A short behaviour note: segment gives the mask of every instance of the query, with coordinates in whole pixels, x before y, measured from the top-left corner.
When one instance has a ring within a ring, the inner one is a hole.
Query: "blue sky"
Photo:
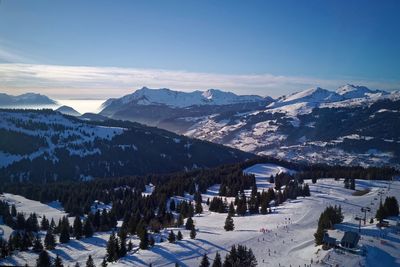
[[[333,89],[343,83],[360,83],[385,89],[400,89],[400,1],[333,1],[328,0],[288,1],[150,1],[102,1],[2,0],[0,4],[0,90],[12,93],[36,90],[53,96],[92,97],[118,96],[141,86],[168,87],[184,90],[204,89],[216,87],[241,93],[252,93],[275,96],[313,86],[321,86]]]

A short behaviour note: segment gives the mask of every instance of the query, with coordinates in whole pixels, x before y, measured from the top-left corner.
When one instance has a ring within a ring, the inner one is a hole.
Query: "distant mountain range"
[[[49,110],[4,110],[0,111],[0,181],[43,181],[77,179],[85,180],[94,177],[112,177],[128,175],[155,173],[164,173],[203,167],[211,167],[241,161],[255,156],[235,149],[212,143],[178,135],[167,131],[135,123],[109,120],[102,122],[87,121]]]
[[[358,165],[390,165],[400,167],[400,133],[396,126],[400,124],[400,92],[396,91],[391,93],[381,90],[372,90],[366,87],[347,84],[334,91],[327,90],[319,87],[309,89],[280,97],[276,99],[251,95],[240,96],[230,92],[213,89],[188,93],[165,89],[151,89],[144,87],[131,94],[118,98],[110,99],[103,103],[103,110],[98,114],[85,114],[81,115],[70,107],[62,107],[57,110],[62,113],[75,116],[86,121],[106,121],[110,119],[132,121],[164,129],[187,136],[225,145],[251,153],[272,155],[289,160],[321,163]]]
[[[25,106],[46,105],[55,105],[56,103],[57,102],[43,95],[34,93],[28,93],[16,96],[8,95],[9,94],[0,93],[0,105],[1,107],[5,107],[9,106],[12,107]]]
[[[395,125],[400,125],[400,103],[400,92],[389,93],[382,90],[372,90],[366,87],[347,84],[333,91],[317,87],[273,99],[256,96],[238,96],[234,94],[217,90],[208,90],[204,92],[183,93],[166,89],[154,89],[142,88],[131,94],[118,99],[110,99],[104,103],[104,108],[99,114],[112,118],[135,121],[169,130],[181,134],[230,146],[253,153],[273,155],[290,160],[329,163],[377,165],[400,165],[400,134]]]

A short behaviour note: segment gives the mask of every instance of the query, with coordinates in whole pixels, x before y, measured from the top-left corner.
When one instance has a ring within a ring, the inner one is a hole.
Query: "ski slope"
[[[198,266],[204,253],[207,253],[211,262],[217,251],[221,253],[223,258],[233,244],[242,244],[251,248],[256,256],[259,266],[303,266],[312,262],[312,266],[325,266],[336,265],[349,267],[356,266],[368,266],[373,267],[386,266],[400,266],[400,235],[391,232],[387,229],[380,230],[373,224],[369,224],[369,219],[374,215],[379,204],[379,192],[383,193],[382,197],[395,196],[400,200],[400,181],[395,181],[390,184],[386,181],[356,181],[356,190],[371,189],[368,193],[361,196],[352,196],[353,191],[343,187],[343,180],[323,179],[314,184],[309,181],[311,197],[300,198],[287,202],[280,206],[273,208],[273,213],[266,215],[254,215],[242,217],[234,217],[235,230],[231,232],[225,232],[223,228],[227,214],[220,214],[208,211],[207,207],[204,203],[204,213],[193,218],[197,229],[197,236],[195,240],[189,239],[189,232],[183,229],[169,228],[154,236],[157,242],[162,235],[165,241],[170,230],[181,231],[184,239],[173,244],[166,242],[158,243],[151,250],[138,250],[139,240],[135,237],[131,238],[135,249],[119,261],[107,266],[147,266],[151,263],[155,266],[174,266],[175,262],[182,266]],[[331,232],[340,238],[346,230],[358,231],[358,222],[354,220],[355,215],[362,216],[361,207],[368,206],[373,210],[367,214],[367,224],[361,228],[362,237],[359,243],[366,247],[367,257],[345,253],[341,254],[332,250],[323,251],[320,246],[315,247],[313,234],[316,230],[318,218],[327,205],[341,205],[344,213],[344,222]],[[92,238],[77,241],[73,240],[69,244],[60,245],[50,253],[53,257],[57,254],[64,259],[64,265],[71,265],[78,261],[83,266],[89,254],[93,257],[97,266],[105,255],[105,247],[110,233],[98,233]],[[256,174],[258,185],[269,184],[269,176],[273,173],[278,173],[282,171],[290,171],[280,166],[269,164],[263,164],[250,167],[246,172]],[[38,255],[30,252],[22,252],[0,261],[0,265],[22,265],[26,263],[31,264],[35,262]],[[50,207],[46,210],[39,204],[29,200],[12,196],[20,201],[20,208],[29,206],[31,210],[40,213],[45,212],[47,217],[57,216]],[[203,200],[218,195],[218,184],[208,190],[207,194],[203,194]],[[191,200],[192,196],[188,195],[184,197]]]

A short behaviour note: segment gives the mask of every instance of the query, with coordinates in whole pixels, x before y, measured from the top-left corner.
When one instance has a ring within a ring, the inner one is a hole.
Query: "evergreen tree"
[[[91,255],[89,255],[87,260],[86,263],[86,267],[95,267],[95,265],[93,259]]]
[[[386,212],[384,207],[381,202],[378,209],[377,210],[376,214],[375,216],[377,220],[381,223],[382,223],[383,219],[386,218]]]
[[[93,226],[90,219],[88,218],[87,218],[84,223],[83,230],[83,235],[87,238],[92,237],[94,232],[93,227]]]
[[[384,204],[385,214],[387,216],[398,216],[399,214],[399,205],[397,199],[394,197],[386,197]]]
[[[41,222],[41,228],[43,231],[47,231],[49,229],[50,225],[48,220],[44,214]]]
[[[182,231],[178,231],[177,238],[177,240],[182,240],[183,238],[183,236],[181,232]]]
[[[191,230],[194,226],[193,219],[190,217],[189,217],[186,222],[185,226],[186,230]]]
[[[43,247],[40,236],[38,235],[36,235],[33,245],[32,251],[33,250],[35,252],[39,252],[43,250]]]
[[[46,250],[42,250],[39,254],[39,256],[36,262],[36,266],[39,267],[51,267],[51,260],[49,255]]]
[[[245,246],[238,245],[237,250],[235,246],[232,247],[231,250],[226,256],[223,266],[227,267],[244,266],[249,267],[253,267],[257,266],[257,261],[251,249],[247,249],[247,247]]]
[[[126,239],[124,238],[120,238],[120,244],[118,253],[120,258],[126,256],[127,252],[126,243]]]
[[[233,231],[234,229],[234,222],[231,216],[230,217],[229,213],[225,221],[224,229],[227,231]]]
[[[61,258],[57,255],[55,260],[54,262],[54,266],[57,267],[62,267],[64,266]]]
[[[77,240],[81,239],[83,232],[82,228],[82,224],[81,220],[79,216],[76,216],[73,224],[73,231],[74,235]]]
[[[56,246],[56,241],[51,229],[51,227],[47,232],[44,240],[44,244],[46,249],[49,250],[53,250]]]
[[[106,251],[107,253],[106,257],[108,262],[113,262],[117,260],[118,260],[118,240],[117,240],[114,232],[112,232],[107,243]]]
[[[190,231],[190,237],[191,239],[195,239],[197,234],[196,231],[195,227],[193,226],[191,230]]]
[[[60,239],[60,243],[68,243],[70,240],[70,228],[69,223],[67,217],[64,217],[61,222],[60,236],[59,241]]]
[[[143,233],[140,237],[140,243],[139,245],[140,249],[148,249],[149,245],[149,242],[147,230],[145,229]]]
[[[212,267],[222,267],[222,260],[220,254],[217,252],[215,256],[215,258],[213,262]]]
[[[210,265],[207,255],[208,254],[204,254],[200,264],[199,267],[209,267]]]
[[[171,211],[175,211],[176,207],[175,202],[173,199],[171,199],[169,205],[170,212]]]
[[[174,243],[176,241],[176,237],[173,231],[171,230],[168,236],[168,240],[170,243]]]

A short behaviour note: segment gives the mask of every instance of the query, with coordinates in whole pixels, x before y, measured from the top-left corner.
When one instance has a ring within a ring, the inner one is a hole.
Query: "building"
[[[357,245],[360,239],[360,235],[358,233],[354,232],[346,231],[341,241],[341,246],[347,248],[355,248]]]
[[[324,249],[335,247],[336,247],[337,242],[336,238],[330,237],[328,233],[325,233],[323,237],[323,243]]]

